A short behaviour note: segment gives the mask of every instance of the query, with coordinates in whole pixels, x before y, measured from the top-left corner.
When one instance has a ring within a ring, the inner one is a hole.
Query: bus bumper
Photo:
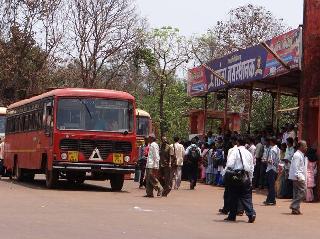
[[[72,171],[93,172],[99,172],[127,174],[134,173],[135,171],[135,165],[118,165],[112,164],[82,163],[72,163],[68,162],[54,161],[53,164],[53,169],[56,170],[64,172],[68,171]]]

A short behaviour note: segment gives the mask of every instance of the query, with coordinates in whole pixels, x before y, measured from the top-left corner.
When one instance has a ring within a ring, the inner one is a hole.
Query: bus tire
[[[53,170],[48,170],[48,168],[47,166],[45,170],[46,180],[46,186],[48,189],[52,189],[56,187],[57,183],[58,183],[59,175],[58,171],[51,169]]]
[[[112,191],[121,191],[123,187],[124,181],[124,175],[120,174],[115,174],[111,176],[110,181]]]

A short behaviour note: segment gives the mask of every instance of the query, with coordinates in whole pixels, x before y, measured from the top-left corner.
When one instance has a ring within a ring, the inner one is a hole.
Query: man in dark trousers
[[[171,158],[173,154],[173,150],[169,144],[167,139],[166,137],[162,137],[162,144],[160,150],[160,156],[159,181],[163,188],[163,191],[162,196],[167,196],[171,190],[172,186],[171,169]]]
[[[228,185],[230,197],[230,211],[228,217],[224,220],[229,221],[235,221],[237,214],[239,202],[243,205],[244,210],[249,219],[248,222],[253,223],[256,218],[256,213],[253,208],[252,197],[252,187],[251,183],[253,177],[254,167],[252,154],[244,147],[245,143],[245,139],[243,137],[239,136],[237,140],[237,145],[238,145],[237,149],[233,150],[229,156],[227,161],[226,168],[230,170],[243,170],[248,179],[242,186],[237,185]]]
[[[201,156],[201,152],[200,148],[196,145],[196,140],[194,137],[192,140],[192,144],[186,149],[186,153],[188,168],[188,173],[190,184],[190,190],[194,190],[195,187],[197,182],[198,174],[198,169],[199,161]]]
[[[230,195],[230,191],[227,185],[224,185],[225,189],[223,199],[224,197],[224,203],[223,208],[219,209],[219,213],[228,215],[227,214],[230,212],[230,202],[231,198]],[[226,156],[227,154],[227,161],[228,159],[234,150],[237,150],[237,137],[233,136],[229,138],[231,147],[228,150]],[[241,202],[239,202],[238,205],[238,210],[237,215],[242,216],[243,214],[243,208]],[[224,174],[223,172],[222,174]]]
[[[138,164],[141,171],[141,174],[139,184],[139,188],[143,188],[141,187],[145,186],[145,177],[144,179],[145,173],[147,160],[149,149],[149,138],[147,137],[145,137],[144,141],[144,145],[141,145],[139,148],[139,159]]]

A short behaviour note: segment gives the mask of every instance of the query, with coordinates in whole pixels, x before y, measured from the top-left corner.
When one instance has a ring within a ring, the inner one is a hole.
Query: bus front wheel
[[[49,190],[50,189],[54,188],[57,184],[59,176],[58,171],[51,169],[53,170],[48,170],[48,167],[46,167],[46,186]]]
[[[111,176],[110,181],[112,191],[121,191],[124,183],[124,175],[116,174],[115,174]]]

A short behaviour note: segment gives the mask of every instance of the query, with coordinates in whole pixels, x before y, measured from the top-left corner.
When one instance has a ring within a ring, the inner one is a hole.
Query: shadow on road
[[[127,191],[114,192],[111,188],[105,187],[99,185],[91,184],[83,183],[85,184],[78,185],[71,183],[66,180],[59,180],[58,184],[57,184],[56,188],[52,189],[50,189],[46,188],[45,180],[41,179],[35,179],[34,181],[30,182],[19,182],[15,180],[2,178],[1,181],[2,182],[8,183],[25,187],[38,190],[47,190],[68,191],[79,191],[98,192],[102,192],[123,193],[130,193]],[[107,181],[103,183],[107,184]]]
[[[224,223],[228,223],[232,224],[237,223],[247,223],[247,221],[240,220],[232,221],[225,221],[224,219],[218,220],[219,219],[214,219],[213,222]]]

